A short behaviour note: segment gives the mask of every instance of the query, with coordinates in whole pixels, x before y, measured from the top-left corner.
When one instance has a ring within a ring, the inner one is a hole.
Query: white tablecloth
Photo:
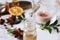
[[[60,33],[57,33],[54,29],[51,34],[46,30],[41,30],[39,27],[39,25],[36,25],[37,29],[37,40],[60,40]],[[45,4],[48,3],[47,7],[41,5],[41,6],[37,12],[36,13],[43,10],[47,10],[48,11],[52,13],[57,14],[57,16],[60,16],[59,13],[60,13],[59,8],[55,5],[54,1],[55,2],[54,0],[46,0],[48,1],[45,0]],[[1,29],[0,27],[0,40],[18,40],[9,34],[8,33],[5,29]],[[21,23],[17,25],[14,25],[14,27],[20,27],[22,30],[24,26],[23,23]],[[7,1],[5,0],[0,0],[0,2],[2,2]],[[50,7],[52,9],[45,9],[49,7]],[[1,25],[0,25],[1,28],[3,26]],[[6,0],[8,1],[10,1],[10,0]],[[44,4],[44,3],[43,2],[43,4]],[[49,10],[50,10],[51,11],[49,11]],[[58,10],[58,11],[57,12],[57,10]]]

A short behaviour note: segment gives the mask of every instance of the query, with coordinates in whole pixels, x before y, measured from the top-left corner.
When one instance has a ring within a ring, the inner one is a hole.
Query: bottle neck
[[[13,0],[13,2],[18,2],[18,0]]]
[[[19,4],[18,0],[13,0],[12,3],[13,6],[19,6]]]

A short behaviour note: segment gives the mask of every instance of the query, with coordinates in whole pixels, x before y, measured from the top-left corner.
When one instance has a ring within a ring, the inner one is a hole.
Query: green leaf
[[[18,16],[18,18],[20,21],[25,19],[25,17],[24,13],[20,16]]]
[[[17,24],[18,24],[22,21],[20,20],[16,22],[14,23]]]
[[[56,25],[59,26],[60,26],[60,24]]]
[[[23,12],[22,16],[25,18],[25,16]]]
[[[15,30],[12,29],[7,29],[8,32],[11,33]]]
[[[53,24],[49,25],[52,26],[53,26],[57,25],[58,21],[57,19]]]
[[[18,16],[18,20],[20,20],[14,24],[19,24],[22,20],[26,20],[24,19],[25,17],[24,12],[22,15]]]
[[[50,34],[52,31],[51,27],[46,27],[46,28],[49,32]]]
[[[52,27],[58,32],[59,32],[59,29],[56,27]]]
[[[44,29],[44,24],[41,24],[40,27],[43,31]]]
[[[52,32],[52,28],[56,30],[58,32],[59,32],[59,28],[58,30],[57,26],[60,26],[60,24],[57,25],[58,21],[57,19],[53,24],[50,24],[50,21],[47,21],[46,24],[41,24],[40,27],[42,30],[47,29],[49,32],[50,34]]]
[[[19,21],[20,20],[22,20],[24,19],[20,16],[18,16]]]
[[[45,25],[45,27],[49,26],[50,22],[51,21],[47,21]]]

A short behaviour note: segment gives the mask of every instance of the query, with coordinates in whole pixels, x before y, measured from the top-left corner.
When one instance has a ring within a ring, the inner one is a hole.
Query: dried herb
[[[8,33],[11,33],[14,37],[19,39],[19,40],[23,39],[23,29],[22,31],[19,27],[18,29],[14,28],[16,29],[7,29]]]

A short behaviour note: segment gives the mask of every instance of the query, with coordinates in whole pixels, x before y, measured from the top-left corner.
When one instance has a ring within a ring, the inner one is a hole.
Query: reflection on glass
[[[37,36],[36,35],[36,26],[35,28],[36,24],[31,20],[27,20],[25,21],[25,25],[24,30],[25,28],[23,36],[23,40],[36,40]]]

